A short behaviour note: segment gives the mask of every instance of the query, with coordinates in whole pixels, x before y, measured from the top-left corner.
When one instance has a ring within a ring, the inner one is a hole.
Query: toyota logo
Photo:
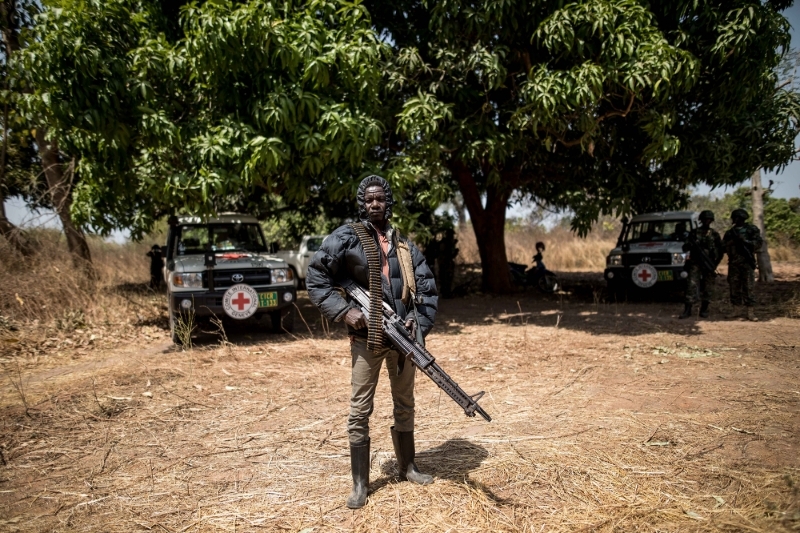
[[[649,256],[644,256],[642,259],[642,262],[644,263],[648,263],[652,260],[651,259]]]
[[[238,274],[232,274],[231,280],[235,283],[239,283],[243,281],[244,280],[244,276],[241,274],[236,273]]]

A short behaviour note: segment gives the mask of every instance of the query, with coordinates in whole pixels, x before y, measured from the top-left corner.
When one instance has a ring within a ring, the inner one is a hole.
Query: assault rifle
[[[435,384],[452,398],[464,411],[467,416],[474,417],[476,412],[482,416],[486,421],[491,421],[491,417],[476,402],[484,395],[483,391],[471,396],[464,392],[453,379],[443,371],[435,361],[434,357],[421,345],[417,341],[405,326],[403,321],[384,301],[383,306],[383,333],[402,356],[409,360],[432,380]],[[341,285],[345,292],[358,307],[369,323],[369,315],[370,299],[369,292],[350,280],[345,280]]]
[[[700,247],[695,234],[690,234],[686,242],[688,246],[690,254],[690,260],[695,263],[704,271],[710,273],[714,273],[716,269],[716,264],[712,261],[701,247]]]
[[[756,261],[752,251],[749,248],[747,244],[741,236],[737,231],[732,231],[731,233],[733,237],[735,245],[739,254],[743,256],[746,262],[751,268],[756,269]]]

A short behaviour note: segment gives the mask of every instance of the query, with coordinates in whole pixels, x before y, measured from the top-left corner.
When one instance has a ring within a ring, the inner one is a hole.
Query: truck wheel
[[[291,307],[283,311],[275,311],[270,313],[270,318],[272,322],[272,333],[283,333],[285,332],[292,333],[294,329],[295,314],[295,309]]]

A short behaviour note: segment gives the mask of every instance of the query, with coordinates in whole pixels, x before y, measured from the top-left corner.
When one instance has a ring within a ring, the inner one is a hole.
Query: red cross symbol
[[[238,292],[236,298],[230,302],[235,305],[239,308],[239,311],[243,311],[245,306],[251,303],[251,300],[245,297],[245,294],[242,292]]]
[[[647,283],[649,279],[652,275],[649,271],[645,270],[641,270],[638,276],[644,283]]]

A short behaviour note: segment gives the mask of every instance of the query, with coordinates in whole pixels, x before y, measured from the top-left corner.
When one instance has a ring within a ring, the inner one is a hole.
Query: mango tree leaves
[[[371,28],[368,14],[358,2],[311,0],[306,2],[218,1],[188,4],[181,12],[183,38],[172,42],[160,3],[125,0],[87,0],[80,9],[47,8],[38,21],[38,41],[28,49],[23,66],[35,91],[28,99],[29,112],[47,122],[65,152],[79,156],[80,184],[76,190],[76,214],[83,223],[103,232],[116,227],[131,227],[135,237],[151,226],[155,218],[169,212],[210,213],[233,206],[244,197],[279,195],[286,202],[303,203],[323,189],[332,202],[353,193],[353,177],[367,170],[369,150],[380,142],[383,126],[370,111],[378,105],[379,61],[386,50]]]
[[[758,167],[773,168],[786,164],[792,157],[800,112],[798,96],[776,86],[775,68],[789,44],[788,23],[780,13],[787,3],[740,0],[723,3],[688,0],[644,3],[628,0],[505,2],[447,0],[438,2],[402,2],[390,9],[370,2],[377,27],[392,37],[396,52],[388,67],[388,95],[396,98],[399,114],[394,127],[407,139],[400,156],[445,172],[458,164],[467,167],[480,190],[513,190],[575,213],[574,227],[585,232],[599,215],[675,207],[686,201],[687,187],[700,183],[719,185],[741,182]]]

